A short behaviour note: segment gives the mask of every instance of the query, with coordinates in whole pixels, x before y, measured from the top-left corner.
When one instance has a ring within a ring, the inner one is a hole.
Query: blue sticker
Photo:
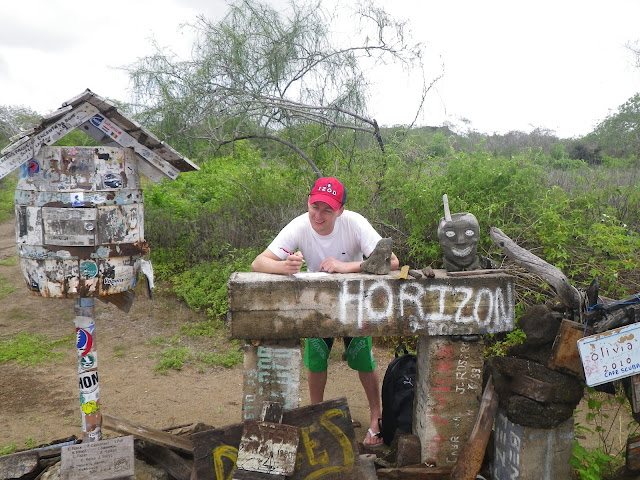
[[[88,278],[95,278],[98,272],[98,268],[97,265],[93,262],[87,261],[80,263],[80,272],[83,277]]]

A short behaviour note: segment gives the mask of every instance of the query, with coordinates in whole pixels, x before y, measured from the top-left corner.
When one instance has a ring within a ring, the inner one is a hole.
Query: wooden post
[[[74,309],[75,315],[74,322],[75,326],[78,363],[78,372],[82,428],[82,434],[84,441],[93,442],[101,439],[101,419],[98,376],[98,366],[94,314],[94,298],[78,298]]]
[[[249,344],[245,345],[244,364],[244,378],[242,416],[244,421],[249,420],[256,420],[260,418],[261,410],[264,402],[278,402],[283,404],[284,409],[288,410],[299,407],[301,355],[299,340],[281,340],[276,341],[263,342],[258,345]]]
[[[483,342],[466,342],[447,337],[435,337],[419,336],[418,341],[418,354],[413,433],[420,438],[422,450],[422,462],[434,463],[439,467],[451,468],[456,464],[462,448],[473,429],[480,404],[480,397],[482,393]]]

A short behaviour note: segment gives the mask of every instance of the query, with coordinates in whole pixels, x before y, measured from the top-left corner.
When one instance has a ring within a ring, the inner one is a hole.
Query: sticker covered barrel
[[[43,146],[33,158],[21,166],[15,196],[16,240],[22,271],[29,288],[33,293],[46,297],[69,298],[103,296],[123,292],[135,286],[141,258],[148,252],[143,226],[143,197],[135,155],[131,149],[108,147],[55,147]]]

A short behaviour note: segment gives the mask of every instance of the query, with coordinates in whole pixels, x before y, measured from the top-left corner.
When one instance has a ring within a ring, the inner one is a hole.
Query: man
[[[346,273],[360,272],[360,265],[365,257],[371,254],[381,237],[363,216],[343,208],[347,198],[346,188],[335,177],[317,179],[308,197],[308,212],[297,217],[284,227],[265,251],[258,255],[252,264],[252,271],[268,273],[291,274],[299,272],[304,258],[309,272]],[[371,337],[344,338],[348,364],[352,369],[357,370],[368,400],[370,412],[370,423],[364,442],[365,446],[375,446],[383,444],[378,421],[381,417],[379,382],[371,347],[372,343]],[[309,370],[308,382],[311,403],[322,402],[327,378],[327,362],[333,342],[332,338],[315,338],[305,340],[304,364]],[[393,253],[391,259],[391,270],[399,269],[399,261]]]

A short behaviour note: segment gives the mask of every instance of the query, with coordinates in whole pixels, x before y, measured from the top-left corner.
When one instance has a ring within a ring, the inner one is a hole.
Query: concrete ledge
[[[387,275],[353,274],[311,274],[299,277],[288,275],[237,272],[232,274],[228,283],[228,321],[231,337],[241,339],[265,339],[319,337],[419,335],[452,335],[494,333],[513,330],[514,326],[514,277],[503,273],[456,277],[450,276],[443,270],[436,270],[435,278],[409,279],[397,279],[398,271]]]

